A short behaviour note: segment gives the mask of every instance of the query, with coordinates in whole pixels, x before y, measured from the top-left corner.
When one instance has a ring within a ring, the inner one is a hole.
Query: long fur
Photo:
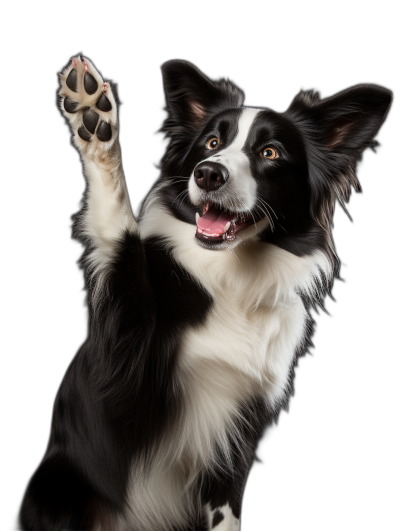
[[[351,189],[360,190],[355,170],[364,148],[377,146],[374,139],[387,114],[391,101],[391,91],[374,85],[359,85],[324,100],[313,91],[299,93],[284,114],[265,108],[244,108],[244,92],[228,80],[212,81],[187,61],[170,61],[162,66],[167,116],[161,130],[169,140],[159,178],[144,201],[137,220],[132,214],[123,173],[118,136],[118,101],[113,90],[87,58],[74,57],[60,75],[59,103],[81,156],[87,185],[81,210],[74,218],[73,235],[86,247],[81,262],[85,274],[89,315],[88,337],[67,370],[56,399],[48,448],[26,491],[19,516],[22,529],[32,531],[90,530],[95,531],[238,531],[244,488],[260,436],[286,406],[293,391],[294,370],[299,358],[309,350],[314,327],[312,309],[322,305],[341,269],[331,234],[336,199],[343,206],[349,200]],[[202,235],[196,219],[207,216],[207,210],[232,221],[221,237]],[[199,169],[209,173],[207,186],[199,177]],[[219,139],[214,152],[209,146],[209,138]],[[101,105],[107,97],[111,110]],[[217,173],[222,166],[224,179]],[[279,157],[268,158],[275,151]]]

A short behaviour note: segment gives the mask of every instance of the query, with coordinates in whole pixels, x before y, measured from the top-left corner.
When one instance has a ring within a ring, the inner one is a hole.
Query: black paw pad
[[[84,140],[89,142],[91,138],[91,136],[87,130],[86,130],[84,126],[81,126],[78,130],[78,135]]]
[[[84,111],[83,118],[83,122],[86,128],[89,132],[93,134],[94,133],[99,119],[99,115],[94,111],[90,109]]]
[[[99,140],[105,142],[110,140],[112,136],[112,132],[110,124],[103,122],[102,121],[97,130],[97,136]]]
[[[67,96],[64,100],[64,109],[69,113],[73,113],[77,112],[76,109],[79,103],[74,101],[68,97]]]
[[[96,106],[102,111],[107,112],[111,110],[112,108],[112,106],[110,102],[107,97],[106,97],[103,93],[97,102]]]
[[[98,88],[98,84],[94,77],[90,74],[91,73],[86,72],[84,78],[84,85],[86,92],[90,95],[94,94],[97,90]]]
[[[66,84],[71,91],[77,92],[77,79],[78,79],[77,75],[77,71],[74,69],[72,69],[69,74],[66,80]]]

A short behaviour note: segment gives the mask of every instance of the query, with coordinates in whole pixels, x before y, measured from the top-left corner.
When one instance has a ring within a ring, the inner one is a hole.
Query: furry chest
[[[206,360],[212,365],[222,365],[241,375],[241,379],[247,382],[247,388],[254,390],[259,387],[273,405],[285,391],[290,371],[295,358],[295,353],[304,336],[307,314],[300,298],[294,293],[289,302],[277,302],[273,305],[260,305],[252,311],[244,311],[234,297],[222,297],[216,300],[204,324],[200,327],[191,329],[185,334],[181,349],[181,360],[184,365],[193,366]]]

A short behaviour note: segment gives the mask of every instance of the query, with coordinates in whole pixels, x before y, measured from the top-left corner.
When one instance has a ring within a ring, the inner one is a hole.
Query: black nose
[[[206,161],[199,164],[196,168],[194,172],[194,176],[196,184],[201,188],[206,190],[207,192],[211,191],[216,190],[222,186],[226,182],[229,177],[229,173],[227,169],[222,165],[218,163],[209,161]]]

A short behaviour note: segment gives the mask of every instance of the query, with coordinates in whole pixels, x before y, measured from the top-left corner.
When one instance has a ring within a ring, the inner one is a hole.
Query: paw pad
[[[90,133],[94,134],[99,118],[99,116],[96,112],[89,108],[89,109],[84,112],[83,117],[83,123],[86,128]]]
[[[108,142],[112,138],[117,118],[115,101],[109,83],[105,83],[90,61],[81,57],[72,58],[72,63],[62,75],[60,94],[63,98],[63,109],[68,113],[76,116],[67,117],[70,121],[72,127],[79,137],[86,142],[91,142],[97,138],[100,142]]]
[[[102,121],[98,128],[97,132],[97,136],[100,141],[106,142],[110,140],[112,136],[112,132],[110,124],[103,122]]]
[[[75,69],[72,69],[67,78],[66,81],[67,86],[74,92],[77,92],[77,84],[78,78],[77,73]]]
[[[81,126],[78,130],[78,135],[84,140],[89,142],[91,140],[91,136],[89,132],[86,130],[84,126]]]
[[[89,73],[85,71],[84,80],[84,86],[86,91],[89,95],[93,95],[97,90],[98,88],[98,84],[94,77]]]
[[[110,111],[112,107],[110,102],[107,97],[103,94],[102,94],[96,104],[97,107],[104,112],[106,112]]]
[[[69,113],[76,113],[77,111],[76,109],[79,104],[78,102],[74,101],[68,97],[66,97],[64,101],[64,106],[65,110]]]

